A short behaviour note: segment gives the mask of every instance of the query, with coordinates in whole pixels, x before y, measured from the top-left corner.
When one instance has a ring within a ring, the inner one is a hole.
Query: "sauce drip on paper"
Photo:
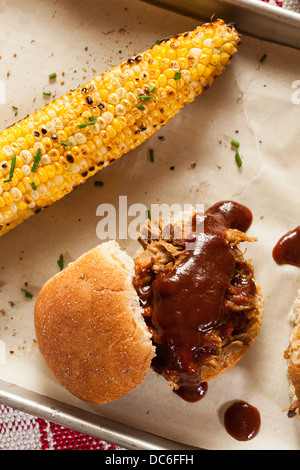
[[[242,441],[247,441],[253,439],[258,433],[260,429],[261,425],[261,418],[258,409],[251,405],[243,401],[237,401],[230,406],[226,411],[224,417],[224,425],[226,430],[231,436],[237,440]]]
[[[292,265],[300,268],[300,225],[298,227],[288,232],[283,236],[279,240],[273,250],[273,257],[277,264],[281,265],[286,264]]]

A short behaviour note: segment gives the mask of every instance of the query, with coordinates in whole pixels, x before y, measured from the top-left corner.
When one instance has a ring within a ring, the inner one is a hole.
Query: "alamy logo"
[[[111,240],[118,239],[123,240],[127,239],[136,240],[141,236],[141,230],[147,220],[156,221],[160,218],[167,223],[164,229],[164,238],[169,238],[168,230],[172,231],[172,223],[176,222],[176,227],[182,228],[181,232],[177,229],[177,239],[183,239],[185,235],[184,227],[191,223],[192,214],[196,212],[204,214],[204,204],[175,204],[169,205],[165,203],[159,204],[151,204],[150,208],[139,202],[128,206],[127,200],[127,196],[119,196],[119,207],[117,208],[113,205],[108,203],[99,205],[95,214],[101,218],[97,225],[96,230],[97,236],[101,241],[109,239]],[[193,231],[198,233],[203,232],[203,221],[197,218],[194,223],[193,227]],[[157,236],[157,230],[150,234],[151,238]]]
[[[295,90],[292,94],[292,103],[298,105],[300,104],[300,80],[296,80],[292,82],[292,89],[296,89]]]
[[[1,80],[0,81],[0,105],[2,104],[6,104],[6,89],[5,82]]]

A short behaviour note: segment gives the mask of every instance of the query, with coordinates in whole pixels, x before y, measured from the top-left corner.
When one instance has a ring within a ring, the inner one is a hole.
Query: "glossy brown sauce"
[[[258,433],[260,429],[261,425],[261,417],[258,409],[251,405],[243,401],[237,401],[230,406],[226,411],[224,417],[224,425],[226,430],[231,436],[237,440],[242,441],[247,441],[253,439]]]
[[[280,239],[277,243],[273,250],[273,258],[277,264],[281,265],[286,264],[292,265],[300,268],[300,225],[298,227],[288,232],[282,237]]]
[[[217,203],[207,210],[206,213],[214,214],[223,218],[224,224],[227,228],[231,228],[241,230],[239,231],[245,232],[249,229],[252,223],[253,217],[252,212],[245,206],[240,204],[233,201],[222,201]]]
[[[156,350],[156,356],[151,364],[154,370],[168,379],[176,381],[179,386],[175,393],[185,400],[191,402],[199,401],[205,396],[208,384],[201,382],[201,363],[216,352],[214,341],[222,340],[230,335],[233,331],[243,328],[245,321],[245,314],[241,312],[236,313],[224,308],[223,303],[227,289],[231,286],[234,302],[242,304],[245,298],[256,294],[256,286],[252,279],[236,273],[235,253],[225,240],[225,232],[229,228],[245,231],[251,226],[252,215],[248,208],[233,201],[223,201],[209,208],[204,214],[196,214],[193,220],[193,229],[187,241],[193,241],[193,250],[187,251],[184,260],[170,271],[157,275],[151,283],[137,290],[143,306],[151,311],[150,319],[147,317],[148,325],[154,334]]]

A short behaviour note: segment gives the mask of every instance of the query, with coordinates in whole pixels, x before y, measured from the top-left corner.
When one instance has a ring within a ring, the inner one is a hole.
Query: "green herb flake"
[[[145,110],[146,109],[144,105],[139,105],[141,104],[137,105],[137,108],[141,110]]]
[[[234,140],[231,140],[231,146],[236,149],[238,149],[240,147],[240,143]]]
[[[13,177],[16,161],[16,157],[14,155],[12,158],[9,177],[7,180],[4,180],[5,183],[11,182]]]
[[[57,78],[57,73],[53,73],[49,75],[49,79],[51,80]]]
[[[64,259],[63,254],[61,254],[57,262],[58,266],[61,272],[64,268]]]
[[[151,214],[150,210],[147,210],[147,219],[151,220]]]
[[[24,294],[26,298],[30,298],[31,299],[33,298],[33,294],[25,289],[21,289],[21,290]]]
[[[18,107],[14,106],[12,106],[12,109],[16,111],[18,110]]]
[[[181,72],[176,72],[174,78],[175,80],[179,80],[181,77]]]
[[[242,165],[242,160],[240,155],[238,151],[236,151],[235,155],[235,159],[237,164],[240,169]]]
[[[33,190],[37,190],[37,187],[35,183],[33,182],[32,181],[31,186]]]
[[[51,92],[49,91],[44,91],[43,94],[45,96],[51,96]]]
[[[156,91],[156,87],[154,86],[152,86],[149,90],[150,93],[154,93]]]
[[[35,173],[42,157],[42,153],[40,147],[37,152],[34,156],[34,163],[31,170],[34,174]]]
[[[153,162],[154,162],[154,150],[152,149],[150,149],[150,161]]]
[[[154,95],[141,95],[139,98],[140,101],[148,101],[152,99]]]
[[[260,63],[263,63],[266,59],[267,58],[267,54],[264,54],[260,59]]]
[[[68,141],[64,141],[59,143],[61,144],[59,145],[63,145],[64,147],[68,147],[74,145],[70,142]]]
[[[91,116],[89,118],[89,122],[83,124],[79,124],[79,129],[85,128],[87,127],[95,124],[97,120],[97,117]]]

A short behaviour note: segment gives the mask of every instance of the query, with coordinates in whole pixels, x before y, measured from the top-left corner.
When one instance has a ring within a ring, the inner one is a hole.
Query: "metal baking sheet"
[[[32,320],[33,303],[21,296],[19,288],[26,283],[36,296],[42,284],[57,271],[56,261],[60,253],[64,252],[67,263],[100,242],[96,235],[96,208],[102,201],[117,203],[119,194],[126,194],[133,187],[136,195],[130,202],[149,200],[149,177],[157,198],[165,185],[164,174],[172,175],[172,181],[180,184],[185,174],[190,184],[181,189],[182,194],[204,196],[210,193],[212,185],[210,179],[221,178],[222,171],[230,175],[237,169],[227,160],[228,148],[218,142],[219,138],[242,125],[240,121],[243,92],[242,88],[249,79],[249,89],[254,82],[262,94],[262,99],[270,93],[278,98],[291,96],[288,87],[281,87],[281,80],[289,73],[288,78],[297,79],[297,61],[292,60],[296,51],[257,40],[245,38],[243,49],[231,68],[206,95],[186,109],[158,135],[166,138],[162,143],[156,136],[150,141],[161,167],[148,166],[147,155],[150,143],[146,143],[99,174],[105,186],[95,194],[94,178],[65,198],[29,220],[0,239],[1,267],[0,283],[2,307],[8,312],[1,316],[0,332],[7,340],[8,364],[0,364],[0,402],[95,436],[129,449],[189,449],[189,442],[181,444],[175,431],[164,437],[160,435],[158,409],[136,408],[144,412],[134,416],[132,404],[136,405],[141,399],[150,404],[152,387],[159,386],[160,400],[167,404],[166,409],[176,409],[176,416],[185,409],[189,420],[184,431],[189,433],[195,419],[189,408],[175,402],[164,384],[153,383],[157,379],[149,378],[133,396],[104,407],[102,415],[93,407],[86,406],[61,391],[47,373],[33,341]],[[157,39],[195,27],[199,21],[134,0],[96,0],[83,2],[78,0],[29,0],[25,2],[18,0],[6,1],[0,0],[2,57],[0,63],[0,80],[6,84],[6,103],[1,105],[1,129],[44,105],[48,101],[41,93],[50,89],[53,95],[59,96],[99,73],[154,44]],[[223,108],[230,111],[223,123],[224,128],[217,139],[212,130],[218,121],[213,113],[214,102],[223,103]],[[242,132],[244,149],[257,157],[261,143],[255,141],[253,130]],[[239,387],[240,376],[245,377],[247,369],[244,361],[231,374],[235,389]],[[167,172],[180,151],[187,158],[180,172]],[[213,142],[218,148],[218,157],[213,155],[209,162],[195,153],[199,148],[208,156]],[[257,369],[257,347],[246,358],[260,378],[262,372]],[[231,183],[225,178],[220,198],[231,192]],[[237,184],[247,185],[247,171],[236,178]],[[264,68],[260,67],[257,58],[265,53],[269,56]],[[292,292],[287,290],[281,300],[287,306],[292,299]],[[270,101],[270,115],[276,115],[278,100]],[[59,77],[53,84],[47,81],[48,73],[57,72]],[[193,130],[196,143],[181,138]],[[278,427],[273,431],[283,438],[281,420],[285,419],[280,416]],[[290,25],[283,21],[281,25],[287,38],[290,31]],[[196,125],[198,121],[206,133],[201,140]],[[152,433],[142,429],[147,420],[151,421]],[[133,425],[125,424],[127,408],[133,413],[129,420]],[[194,117],[201,102],[206,112]],[[194,170],[187,169],[194,158],[199,162]],[[223,377],[215,386],[222,396]],[[285,387],[275,399],[284,401]],[[219,158],[224,161],[222,170],[214,163]],[[255,172],[249,176],[254,183],[260,179]],[[285,342],[283,338],[278,347],[279,358]],[[272,79],[276,80],[274,87],[264,88]],[[264,209],[258,205],[257,210],[262,217]],[[214,14],[213,8],[211,13],[203,11],[203,17]],[[262,219],[257,221],[258,229],[264,223]],[[215,414],[208,422],[215,425]],[[287,333],[287,325],[283,322],[282,330]],[[269,426],[272,421],[268,415],[266,419]],[[22,386],[20,376],[26,376]],[[201,177],[207,173],[208,181]],[[11,106],[18,106],[18,113]],[[244,83],[244,71],[248,77]],[[290,156],[295,147],[288,150]],[[273,385],[271,376],[269,390]],[[196,448],[203,447],[199,441]],[[262,348],[262,339],[257,346]],[[229,19],[235,21],[235,14]]]
[[[201,20],[209,21],[213,18],[222,18],[228,21],[232,21],[236,22],[240,31],[245,34],[258,38],[276,43],[300,49],[300,14],[295,12],[265,3],[260,0],[154,0],[143,0],[149,3]]]

